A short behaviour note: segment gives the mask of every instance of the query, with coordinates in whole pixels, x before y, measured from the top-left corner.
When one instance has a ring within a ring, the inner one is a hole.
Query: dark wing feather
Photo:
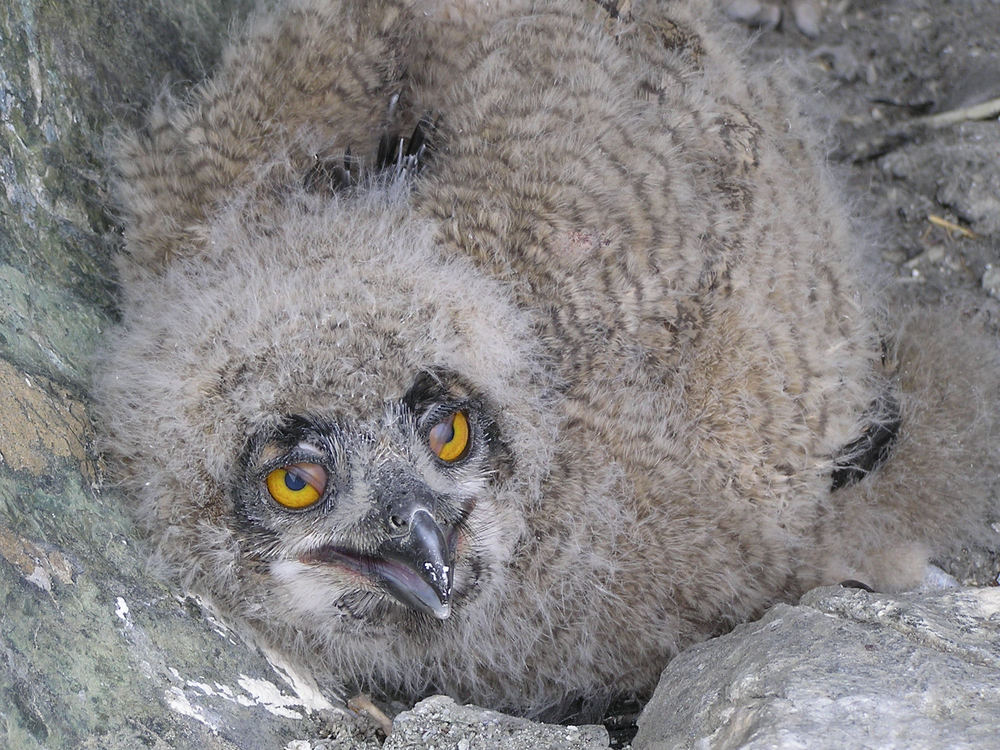
[[[900,415],[898,402],[891,395],[887,395],[872,405],[872,412],[878,415],[877,419],[873,418],[860,437],[845,446],[835,460],[835,468],[831,475],[832,491],[859,481],[876,469],[888,458],[898,435],[902,422]]]

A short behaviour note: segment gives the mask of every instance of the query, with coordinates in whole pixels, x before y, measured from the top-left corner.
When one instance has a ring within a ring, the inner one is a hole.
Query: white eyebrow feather
[[[318,456],[322,456],[323,454],[316,446],[306,441],[302,441],[296,445],[296,450],[312,454]]]

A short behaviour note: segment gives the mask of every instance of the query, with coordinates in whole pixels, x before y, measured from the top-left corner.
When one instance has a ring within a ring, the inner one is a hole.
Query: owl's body
[[[254,19],[226,53],[219,71],[183,104],[167,102],[123,149],[121,186],[129,241],[121,262],[124,325],[111,342],[97,391],[108,444],[166,569],[327,683],[409,698],[434,690],[499,708],[551,714],[650,691],[670,655],[817,584],[855,577],[876,585],[905,585],[919,578],[929,553],[957,543],[989,512],[982,467],[963,469],[968,485],[954,485],[955,425],[966,421],[943,391],[931,409],[914,406],[906,378],[932,383],[923,366],[889,363],[862,260],[780,81],[743,72],[733,54],[701,25],[697,2],[651,3],[620,20],[587,1],[499,3],[297,0]],[[418,177],[373,173],[380,132],[411,133],[421,120],[431,150]],[[280,502],[270,481],[288,468],[287,489],[317,493],[291,508]],[[328,164],[352,168],[362,176],[324,182]],[[946,462],[921,476],[929,459]]]

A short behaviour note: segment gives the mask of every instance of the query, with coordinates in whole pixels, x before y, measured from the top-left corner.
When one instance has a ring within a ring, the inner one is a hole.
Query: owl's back
[[[819,565],[807,564],[811,531],[824,512],[837,453],[880,423],[893,421],[894,387],[863,262],[851,239],[848,221],[816,157],[807,126],[799,122],[780,75],[749,74],[685,4],[647,4],[628,22],[608,19],[600,8],[578,3],[537,7],[531,15],[495,25],[473,43],[460,80],[444,91],[414,87],[414,107],[442,113],[441,144],[430,175],[416,188],[416,204],[439,222],[442,238],[455,253],[471,255],[490,275],[512,282],[533,320],[562,385],[563,472],[571,478],[575,455],[622,468],[628,486],[624,501],[638,520],[627,536],[651,525],[650,539],[625,539],[636,557],[675,571],[723,571],[692,607],[743,618],[755,608],[753,589],[794,592],[817,581]],[[663,533],[688,540],[666,551],[656,541]],[[552,485],[569,480],[557,472]],[[719,599],[707,595],[718,584]]]

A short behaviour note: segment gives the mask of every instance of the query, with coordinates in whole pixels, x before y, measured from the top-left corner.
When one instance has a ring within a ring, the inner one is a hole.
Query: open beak
[[[450,617],[455,537],[455,529],[446,535],[425,507],[418,507],[411,512],[405,533],[391,538],[382,545],[375,554],[359,554],[330,546],[314,550],[300,559],[304,562],[334,563],[366,577],[382,585],[388,593],[404,605],[442,620]]]
[[[397,600],[416,610],[428,613],[439,619],[447,619],[451,611],[451,594],[453,578],[453,552],[443,531],[426,509],[419,508],[410,516],[408,533],[404,536],[393,539],[383,547],[381,559],[375,561],[374,572]]]

